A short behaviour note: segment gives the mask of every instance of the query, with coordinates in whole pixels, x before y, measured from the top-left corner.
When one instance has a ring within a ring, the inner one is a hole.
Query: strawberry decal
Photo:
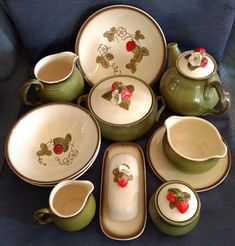
[[[127,63],[126,62],[125,68],[129,70],[132,74],[136,72],[138,64],[141,62],[144,56],[149,56],[149,51],[146,47],[141,44],[145,37],[140,30],[137,30],[133,33],[129,33],[125,27],[111,27],[110,30],[104,32],[103,36],[108,42],[101,43],[98,47],[97,52],[98,54],[96,58],[96,63],[101,65],[103,68],[107,69],[112,68],[114,75],[118,75],[123,74],[117,63],[116,64],[114,55],[111,50],[110,43],[118,43],[121,41],[125,42],[126,50],[120,50],[120,53],[128,52],[132,55]]]
[[[168,188],[168,193],[166,198],[169,202],[170,209],[171,208],[177,208],[177,209],[180,213],[184,213],[188,210],[189,206],[189,202],[188,202],[190,198],[190,194],[186,192],[182,192],[180,189],[176,188],[170,188],[169,190]]]
[[[205,68],[206,67],[208,63],[208,59],[206,58],[207,54],[205,49],[200,47],[201,48],[197,48],[193,50],[195,51],[191,54],[186,55],[185,57],[188,61],[188,66],[191,71],[192,71],[200,67],[203,68]]]
[[[116,183],[120,186],[119,187],[123,188],[127,186],[129,181],[133,180],[133,177],[130,171],[130,169],[128,165],[126,164],[120,164],[117,168],[113,169],[112,173],[114,176],[114,182],[118,182]]]
[[[41,143],[40,146],[40,150],[37,151],[36,154],[38,158],[38,163],[46,167],[48,159],[45,158],[47,157],[51,157],[61,165],[68,165],[72,164],[73,160],[78,156],[79,150],[75,149],[74,142],[72,142],[72,137],[70,133],[67,133],[65,137],[57,137],[50,140],[46,143]],[[66,152],[66,156],[61,154],[65,154]]]
[[[133,41],[128,41],[126,44],[126,48],[128,52],[132,51],[136,46],[136,43],[132,40]]]
[[[117,105],[126,110],[128,110],[130,106],[131,102],[130,100],[134,91],[134,89],[135,89],[133,85],[129,85],[125,86],[122,82],[116,81],[112,83],[111,90],[102,95],[103,98]]]

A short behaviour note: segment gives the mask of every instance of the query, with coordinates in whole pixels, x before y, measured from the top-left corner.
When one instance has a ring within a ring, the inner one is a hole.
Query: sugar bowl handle
[[[41,208],[37,210],[36,210],[33,215],[33,217],[34,221],[40,224],[47,224],[51,222],[52,222],[52,213],[50,209],[48,208]]]
[[[209,89],[213,88],[215,89],[217,93],[219,98],[219,102],[221,106],[220,107],[217,111],[217,109],[210,109],[208,112],[208,114],[213,114],[218,115],[223,113],[228,110],[231,104],[231,98],[229,92],[227,91],[222,87],[220,82],[216,81],[212,81],[207,84],[204,91],[204,97],[206,100],[209,96],[208,93]]]
[[[158,110],[156,116],[156,122],[160,121],[159,120],[160,115],[161,115],[164,110],[166,106],[166,104],[165,99],[161,96],[157,96],[156,94],[156,99],[158,106],[159,107],[159,101],[160,103],[160,108],[158,108]]]

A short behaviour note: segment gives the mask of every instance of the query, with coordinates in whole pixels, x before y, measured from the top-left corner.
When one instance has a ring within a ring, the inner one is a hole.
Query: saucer
[[[117,240],[129,240],[134,239],[141,235],[145,227],[147,214],[146,213],[147,208],[146,195],[146,179],[144,155],[142,150],[139,145],[131,142],[123,142],[121,143],[116,143],[109,145],[104,154],[102,170],[100,198],[100,209],[99,213],[100,225],[103,232],[107,237]],[[128,167],[129,173],[127,184],[123,186],[117,181],[124,174],[119,172],[121,166]]]
[[[189,184],[198,192],[207,191],[217,186],[225,179],[229,172],[231,165],[231,154],[227,144],[228,152],[225,157],[220,159],[216,165],[206,172],[193,174],[184,172],[179,169],[173,164],[170,161],[165,155],[162,144],[162,139],[164,134],[166,130],[164,126],[162,126],[155,131],[151,137],[148,143],[147,148],[147,157],[151,168],[158,178],[162,180],[163,182],[172,180],[174,179],[181,180]]]
[[[152,85],[156,82],[163,70],[166,60],[166,42],[165,37],[158,23],[148,14],[142,10],[132,6],[124,5],[113,5],[100,9],[89,17],[82,26],[79,31],[76,39],[75,52],[79,57],[78,65],[88,83],[92,86],[101,80],[110,76],[130,75],[144,80],[147,84]]]

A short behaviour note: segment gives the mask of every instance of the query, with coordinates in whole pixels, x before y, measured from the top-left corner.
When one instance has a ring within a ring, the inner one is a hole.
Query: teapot
[[[215,60],[212,56],[208,54],[204,48],[199,48],[181,53],[177,43],[168,43],[168,68],[163,75],[160,82],[160,90],[161,94],[164,98],[169,109],[181,115],[197,116],[201,116],[209,114],[214,114],[216,115],[224,113],[230,106],[230,94],[222,87],[220,78],[217,72],[217,65]],[[220,107],[216,106],[220,104]]]

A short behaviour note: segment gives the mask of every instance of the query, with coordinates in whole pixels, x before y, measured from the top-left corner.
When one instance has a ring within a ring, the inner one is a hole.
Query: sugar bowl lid
[[[165,183],[159,188],[155,196],[155,203],[159,214],[162,218],[164,220],[170,224],[179,226],[183,226],[188,224],[192,222],[199,215],[201,206],[200,199],[195,190],[188,184],[182,181],[177,180],[173,180]]]
[[[194,79],[205,79],[209,77],[217,71],[217,65],[215,60],[212,56],[208,54],[204,48],[196,48],[196,49],[183,52],[178,58],[176,62],[176,66],[179,72],[185,76]]]
[[[143,118],[151,109],[153,102],[153,94],[149,86],[141,80],[134,77],[128,76],[119,76],[117,77],[110,77],[105,79],[101,81],[93,87],[92,87],[89,98],[89,104],[93,112],[98,118],[107,123],[120,125],[133,123]]]

